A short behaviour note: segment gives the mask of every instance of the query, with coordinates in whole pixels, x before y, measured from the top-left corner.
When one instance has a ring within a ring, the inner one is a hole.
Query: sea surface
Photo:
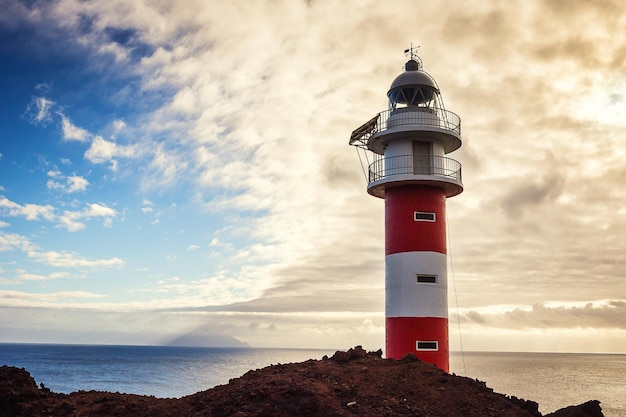
[[[599,400],[605,417],[626,417],[626,354],[535,353],[518,353],[468,352],[464,353],[454,352],[451,356],[451,372],[483,381],[496,392],[537,402],[541,413],[546,414],[567,406],[580,404],[590,400]]]
[[[309,359],[320,359],[325,355],[332,355],[334,350],[242,348],[201,348],[146,346],[12,344],[0,344],[0,364],[26,368],[38,384],[42,383],[55,392],[68,393],[80,390],[93,390],[150,395],[158,397],[180,397],[223,384],[252,370],[275,364],[305,361]],[[494,391],[538,402],[542,413],[548,413],[564,407],[595,399],[600,400],[605,417],[626,417],[626,355],[596,354],[530,353],[453,352],[451,356],[451,373],[484,381]]]

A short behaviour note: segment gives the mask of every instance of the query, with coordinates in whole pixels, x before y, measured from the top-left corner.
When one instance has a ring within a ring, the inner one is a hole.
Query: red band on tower
[[[422,318],[418,317],[397,317],[393,318],[386,318],[386,356],[390,358],[401,359],[406,353],[414,353],[417,357],[426,362],[432,363],[444,371],[449,372],[448,327],[448,319],[442,318],[426,317]],[[428,342],[437,342],[437,350],[429,350]],[[423,350],[417,350],[417,341],[422,342]]]
[[[385,254],[415,251],[431,251],[446,254],[445,195],[441,188],[417,185],[407,185],[387,189],[385,196]],[[428,213],[434,213],[434,221],[423,220],[415,221],[415,212]]]

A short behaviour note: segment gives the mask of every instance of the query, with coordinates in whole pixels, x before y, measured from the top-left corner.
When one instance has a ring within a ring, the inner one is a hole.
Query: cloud
[[[44,219],[46,220],[53,221],[55,217],[54,213],[54,207],[47,205],[27,204],[21,205],[9,200],[4,196],[0,196],[0,213],[13,217],[23,217],[27,220],[31,221]]]
[[[125,121],[120,119],[115,119],[112,124],[114,130],[114,134],[117,134],[123,130],[127,127],[127,125]]]
[[[56,178],[62,177],[62,173],[57,169],[53,169],[55,170],[49,170],[47,174],[49,177]]]
[[[187,246],[187,251],[194,251],[200,248],[200,246],[194,244]]]
[[[62,131],[62,139],[68,141],[75,141],[85,143],[89,143],[89,147],[83,157],[93,163],[102,163],[109,162],[111,170],[115,171],[117,168],[117,159],[121,158],[130,159],[138,158],[142,153],[141,148],[136,145],[122,145],[105,139],[99,135],[95,135],[83,128],[72,123],[68,115],[55,102],[43,97],[34,97],[27,107],[25,114],[28,116],[31,123],[45,126],[54,120],[54,117],[59,117]],[[124,121],[118,119],[113,122],[113,137],[127,126]],[[66,158],[63,160],[69,163],[69,159]],[[50,185],[55,188],[55,183]]]
[[[68,184],[68,191],[69,193],[81,191],[85,191],[89,183],[86,179],[80,176],[70,176],[67,178]]]
[[[74,253],[54,251],[41,252],[30,250],[28,252],[28,256],[38,261],[54,267],[85,268],[95,268],[119,266],[123,266],[126,262],[119,258],[115,257],[107,259],[86,259]]]
[[[26,253],[28,257],[48,265],[56,267],[84,267],[93,268],[117,266],[123,266],[126,262],[119,258],[115,257],[107,259],[87,259],[71,252],[63,251],[41,251],[39,247],[33,243],[26,237],[19,234],[0,232],[0,252],[18,250]],[[55,278],[64,277],[63,272],[53,273],[49,276]]]
[[[36,247],[25,237],[14,233],[10,233],[0,232],[0,251],[9,251],[16,250],[27,251],[32,250]]]
[[[144,182],[144,187],[164,186],[175,184],[180,182],[182,177],[187,171],[189,165],[184,156],[181,152],[175,149],[169,149],[164,145],[158,144],[154,150],[152,155],[152,159],[149,165],[149,173]]]
[[[470,310],[461,312],[461,321],[467,325],[475,325],[494,328],[519,329],[565,329],[588,328],[605,328],[626,329],[626,300],[609,300],[596,302],[568,303],[540,303],[525,307],[517,307],[498,312]]]
[[[553,204],[556,199],[562,194],[565,182],[565,176],[561,174],[553,172],[548,172],[541,178],[534,181],[527,178],[517,184],[513,185],[509,192],[503,198],[501,203],[506,212],[512,217],[517,217],[523,212],[540,204]]]
[[[21,271],[17,276],[17,281],[46,281],[68,277],[70,273],[64,272],[60,272],[52,273],[48,275],[44,275],[27,273],[25,271]]]
[[[31,221],[40,220],[47,220],[53,222],[57,222],[59,226],[73,232],[84,229],[87,225],[80,220],[89,220],[95,218],[102,218],[105,227],[110,227],[117,214],[115,210],[102,204],[94,203],[86,203],[87,207],[81,211],[75,211],[67,210],[61,215],[54,214],[55,208],[49,205],[43,206],[35,204],[27,204],[21,205],[10,200],[3,196],[0,196],[0,213],[13,217],[23,217],[27,220]],[[86,185],[86,181],[81,177],[68,177],[68,186],[60,184],[52,185],[48,181],[48,188],[53,189],[61,189],[67,192],[81,191]],[[52,172],[52,176],[58,176],[61,174]]]
[[[115,210],[105,205],[97,203],[86,203],[86,208],[81,211],[75,211],[67,210],[61,215],[54,214],[55,208],[49,205],[44,206],[33,204],[26,204],[22,205],[8,200],[5,196],[0,196],[0,213],[10,216],[15,217],[21,216],[30,221],[41,220],[47,220],[53,222],[58,222],[59,226],[71,231],[83,230],[87,226],[80,220],[87,220],[95,218],[102,218],[105,227],[110,227],[113,220],[118,214]],[[53,186],[48,185],[49,188],[59,187],[67,192],[81,191],[86,185],[86,181],[80,177],[68,177],[68,186],[61,185]],[[58,177],[63,175],[55,171],[51,171],[49,175]]]
[[[69,141],[73,140],[81,142],[86,142],[90,138],[91,134],[86,130],[82,128],[78,127],[71,123],[68,117],[62,114],[60,116],[62,125],[63,139]]]
[[[57,103],[44,97],[33,97],[27,107],[25,114],[26,116],[32,124],[44,126],[48,125],[52,120],[53,112]]]
[[[54,307],[59,301],[80,300],[100,299],[104,297],[103,295],[85,291],[64,291],[44,293],[31,293],[25,292],[0,290],[0,304],[6,313],[8,308],[15,307],[22,307],[26,306],[38,308],[47,307]],[[47,321],[41,317],[36,318],[40,324]],[[38,315],[28,314],[33,318]]]
[[[102,217],[106,228],[111,226],[113,218],[117,216],[117,212],[113,209],[104,205],[92,203],[87,205],[87,208],[81,211],[65,211],[63,215],[59,216],[58,220],[61,226],[72,232],[84,229],[87,226],[79,220]]]
[[[86,159],[95,164],[109,162],[111,170],[115,171],[117,168],[117,159],[121,158],[128,159],[138,158],[142,153],[137,146],[129,145],[120,145],[114,142],[108,141],[100,136],[95,136],[90,146],[84,155]]]
[[[74,175],[70,176],[66,176],[57,170],[47,172],[47,175],[53,179],[48,180],[46,184],[47,188],[51,190],[60,191],[66,193],[72,193],[84,191],[86,190],[89,184],[88,180],[80,176]]]

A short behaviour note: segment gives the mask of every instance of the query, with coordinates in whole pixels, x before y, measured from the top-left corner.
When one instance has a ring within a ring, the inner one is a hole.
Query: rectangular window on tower
[[[436,220],[436,213],[432,212],[428,212],[416,211],[414,213],[414,220],[417,221],[435,222]]]
[[[436,284],[437,282],[437,276],[435,275],[430,275],[418,274],[416,275],[417,279],[417,283],[421,283]]]
[[[438,349],[438,341],[418,341],[420,340],[416,341],[416,350],[421,351],[437,351]]]

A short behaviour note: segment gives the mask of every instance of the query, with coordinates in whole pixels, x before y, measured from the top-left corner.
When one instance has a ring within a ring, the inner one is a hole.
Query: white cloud
[[[33,204],[26,204],[22,205],[8,200],[5,196],[0,196],[0,215],[3,211],[5,215],[16,217],[19,216],[31,221],[38,220],[47,220],[53,222],[58,222],[59,226],[71,231],[76,231],[84,229],[87,226],[81,221],[96,218],[102,218],[105,227],[110,227],[113,220],[118,214],[114,209],[102,204],[96,203],[86,203],[86,208],[80,211],[65,210],[63,214],[58,216],[54,214],[55,208],[49,205],[44,206]],[[86,181],[79,177],[68,177],[73,179],[71,184],[68,188],[58,185],[68,192],[73,187],[75,192],[86,186]]]
[[[0,228],[10,227],[10,223],[4,221],[0,221]]]
[[[145,177],[143,186],[148,188],[158,186],[169,185],[179,183],[181,179],[188,169],[188,163],[183,155],[180,151],[173,149],[169,149],[159,143],[153,151],[152,159],[149,165],[149,174]]]
[[[118,133],[127,127],[127,125],[125,121],[120,119],[117,119],[113,121],[113,123],[114,133],[117,134]]]
[[[68,187],[67,192],[72,193],[72,192],[85,191],[89,183],[86,179],[80,176],[74,176],[69,176],[67,177]]]
[[[48,180],[46,183],[46,187],[51,190],[55,190],[55,191],[59,190],[63,190],[64,186],[60,183],[52,180]]]
[[[42,93],[50,93],[48,92],[52,89],[53,83],[50,82],[50,83],[43,82],[36,85],[35,85],[34,89],[39,92]]]
[[[599,300],[573,303],[569,302],[560,302],[538,303],[533,305],[503,306],[501,308],[483,307],[472,309],[463,309],[451,315],[451,321],[456,323],[460,319],[459,325],[466,333],[489,333],[496,334],[503,331],[514,331],[520,334],[541,331],[560,332],[567,338],[579,332],[588,332],[593,330],[607,332],[613,330],[626,330],[626,300]]]
[[[72,232],[82,230],[87,226],[84,224],[75,220],[80,218],[80,213],[70,212],[66,212],[65,215],[59,217],[59,220],[62,226],[69,231]]]
[[[127,262],[119,258],[115,257],[107,259],[86,259],[74,253],[53,251],[41,252],[31,250],[26,254],[30,257],[38,261],[54,267],[63,267],[76,268],[80,267],[95,268],[121,266]]]
[[[57,169],[55,169],[47,172],[47,176],[51,177],[52,178],[59,178],[63,176],[61,172]]]
[[[18,234],[10,233],[0,232],[0,251],[22,250],[23,251],[33,250],[35,246],[25,237]]]
[[[25,271],[17,274],[17,279],[20,281],[46,281],[56,279],[64,278],[70,275],[68,272],[62,272],[52,273],[48,275],[44,275],[27,273]]]
[[[38,125],[46,125],[52,121],[53,110],[55,106],[55,102],[48,99],[44,97],[33,97],[31,101],[28,105],[25,113],[28,117],[31,123]]]
[[[114,172],[117,168],[117,159],[120,158],[132,159],[137,158],[142,154],[139,147],[131,145],[122,145],[106,140],[100,136],[96,136],[92,141],[91,145],[85,153],[85,158],[95,164],[109,162],[110,166]]]
[[[107,259],[87,259],[71,252],[63,251],[42,251],[26,237],[18,234],[13,234],[0,232],[0,252],[5,251],[19,250],[25,252],[27,256],[45,264],[56,267],[86,267],[93,268],[117,266],[123,266],[126,262],[119,258],[115,257]],[[49,274],[49,278],[61,278],[67,276],[62,272]]]
[[[117,213],[115,210],[103,205],[99,204],[88,204],[89,208],[85,213],[85,217],[115,217]]]
[[[30,221],[43,219],[53,221],[55,217],[54,212],[54,207],[48,205],[26,204],[22,205],[8,200],[5,196],[0,196],[0,213],[13,217],[24,217],[25,219]]]
[[[59,301],[64,302],[71,300],[91,300],[104,298],[104,295],[85,291],[64,291],[44,293],[32,293],[17,291],[12,291],[0,290],[0,305],[3,307],[34,307],[38,308],[45,307],[55,307],[59,305]],[[45,323],[48,320],[44,319],[39,324]],[[37,319],[40,320],[44,317],[42,316]],[[44,327],[50,324],[43,324]]]
[[[67,116],[60,114],[61,120],[63,136],[63,140],[73,140],[81,142],[85,142],[92,136],[88,131],[73,124]]]
[[[187,246],[187,251],[194,251],[200,248],[200,246],[194,244]]]
[[[112,208],[96,203],[87,204],[87,208],[81,211],[65,211],[63,215],[59,216],[58,220],[63,227],[72,232],[84,229],[87,226],[80,220],[100,217],[103,218],[104,224],[108,228],[112,223],[112,219],[117,216],[117,212]]]
[[[71,193],[85,191],[90,183],[85,178],[76,175],[66,176],[59,170],[51,170],[46,174],[53,179],[48,180],[46,184],[47,188],[51,190],[60,191],[66,193]]]

